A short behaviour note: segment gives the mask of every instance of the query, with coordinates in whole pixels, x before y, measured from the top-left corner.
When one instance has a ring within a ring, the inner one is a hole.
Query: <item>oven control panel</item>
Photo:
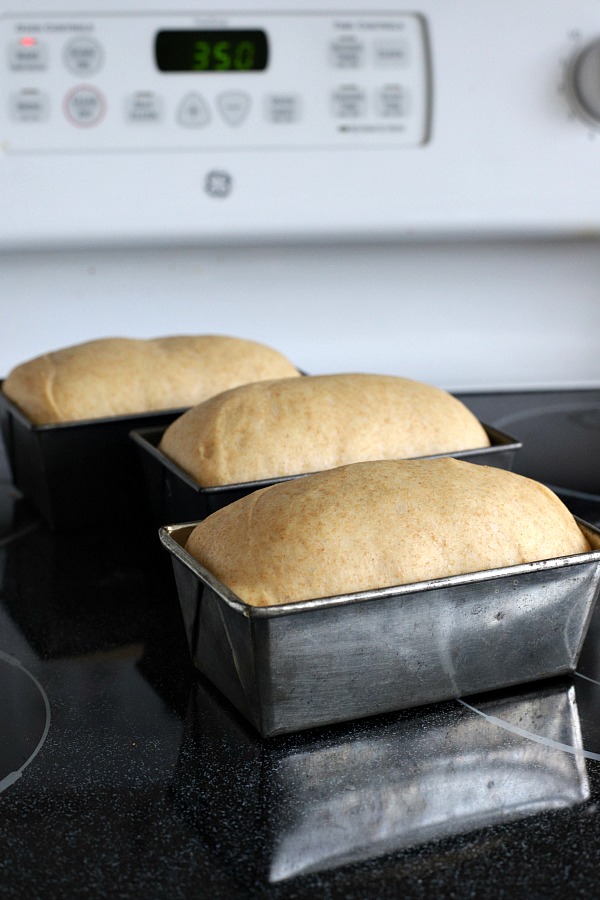
[[[100,0],[87,9],[81,0],[0,0],[0,250],[43,247],[189,245],[363,240],[385,242],[473,237],[574,236],[600,233],[600,197],[594,189],[600,161],[600,20],[598,0],[451,0],[421,0],[408,6],[392,0],[373,11],[361,0],[324,7],[322,0],[236,0],[231,9],[181,4],[170,10],[147,0]]]
[[[0,19],[0,42],[5,50],[0,123],[5,153],[25,152],[166,151],[205,149],[247,150],[385,145],[393,147],[418,146],[428,140],[431,86],[429,75],[426,21],[419,15],[395,12],[383,14],[230,14],[204,17],[166,14],[14,15]]]

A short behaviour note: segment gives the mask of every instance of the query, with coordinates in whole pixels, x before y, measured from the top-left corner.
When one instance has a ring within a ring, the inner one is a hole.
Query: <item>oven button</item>
[[[217,98],[217,106],[224,121],[233,126],[241,124],[248,114],[250,108],[251,100],[250,96],[244,92],[240,91],[230,91],[220,94]]]
[[[199,93],[191,92],[184,97],[179,106],[177,113],[177,120],[180,125],[190,128],[198,128],[203,127],[209,123],[211,117],[209,108],[203,97]]]
[[[24,71],[29,72],[46,70],[48,63],[47,46],[32,36],[25,36],[10,44],[8,54],[8,66],[11,71]]]
[[[298,96],[291,94],[277,94],[266,97],[266,117],[268,121],[274,124],[290,124],[296,122],[300,119],[300,101]]]
[[[79,77],[87,77],[99,71],[103,63],[104,55],[101,46],[94,38],[84,37],[76,37],[67,44],[64,51],[64,61],[67,68]]]
[[[85,86],[81,86],[72,90],[66,97],[64,107],[67,118],[74,124],[83,127],[89,127],[98,124],[103,118],[105,111],[105,103],[104,98],[96,88]]]
[[[137,91],[127,99],[125,112],[127,120],[133,123],[151,123],[160,121],[162,117],[162,103],[160,97],[151,91]]]
[[[407,93],[402,85],[386,85],[379,93],[377,99],[377,106],[379,114],[385,118],[402,118],[407,115],[408,109]]]
[[[588,120],[597,125],[600,125],[600,39],[585,47],[577,57],[571,69],[571,87],[574,99],[583,118]]]
[[[366,98],[364,92],[356,86],[344,86],[334,91],[332,98],[332,104],[334,115],[338,118],[358,118],[364,116],[366,112]]]
[[[331,44],[330,49],[330,57],[331,63],[335,68],[346,69],[354,69],[359,68],[363,65],[365,53],[364,45],[353,38],[350,37],[338,40]]]
[[[374,63],[379,68],[401,68],[406,67],[409,61],[409,50],[407,41],[383,41],[375,43],[373,50]]]
[[[21,122],[39,122],[48,118],[49,110],[49,101],[47,95],[35,89],[24,89],[11,96],[10,110],[11,118],[16,121]]]

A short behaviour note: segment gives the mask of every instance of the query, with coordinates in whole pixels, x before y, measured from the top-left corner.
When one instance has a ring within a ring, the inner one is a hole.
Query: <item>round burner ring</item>
[[[508,414],[493,423],[499,428],[513,429],[516,437],[524,444],[515,457],[514,471],[543,482],[556,489],[569,492],[584,499],[598,499],[600,495],[600,468],[598,464],[598,449],[600,445],[600,403],[591,401],[575,403],[558,403]]]
[[[600,761],[600,753],[577,746],[571,743],[559,742],[542,733],[537,733],[523,728],[497,716],[490,716],[476,705],[473,705],[459,698],[458,703],[485,719],[492,725],[502,728],[518,736],[535,742],[553,750],[558,750],[575,756]],[[598,685],[599,682],[589,679],[575,671],[574,676],[578,676]]]
[[[47,737],[51,720],[49,700],[42,686],[32,673],[27,670],[18,659],[0,650],[0,707],[3,723],[7,725],[7,732],[14,736],[9,746],[3,749],[3,754],[0,758],[0,794],[15,783],[40,751]],[[32,752],[29,748],[37,741]]]

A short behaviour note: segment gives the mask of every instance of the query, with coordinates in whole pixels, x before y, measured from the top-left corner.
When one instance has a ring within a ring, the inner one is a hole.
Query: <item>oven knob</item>
[[[600,39],[584,47],[575,59],[572,67],[571,84],[574,100],[582,117],[595,124],[600,126]]]

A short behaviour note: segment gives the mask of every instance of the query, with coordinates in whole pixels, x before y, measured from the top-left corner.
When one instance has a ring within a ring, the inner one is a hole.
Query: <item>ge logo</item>
[[[233,180],[230,174],[226,172],[217,170],[212,170],[206,175],[205,182],[205,191],[210,196],[223,198],[228,196],[231,192],[233,184]]]

